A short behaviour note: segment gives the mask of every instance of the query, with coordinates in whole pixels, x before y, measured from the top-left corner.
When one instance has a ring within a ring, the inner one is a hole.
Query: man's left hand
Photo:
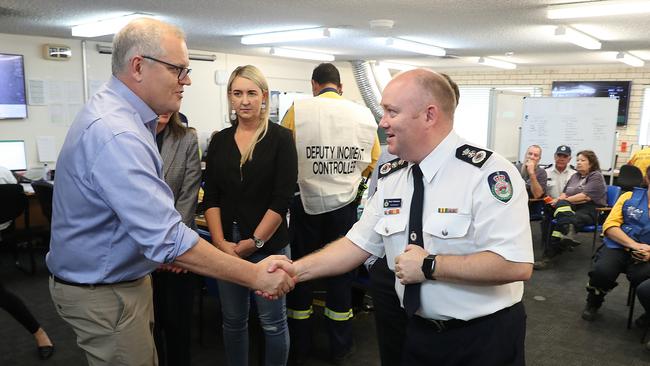
[[[395,258],[395,276],[400,279],[400,283],[407,284],[419,283],[425,281],[424,273],[422,271],[422,266],[424,259],[430,254],[423,248],[414,244],[410,244],[406,246],[405,252]]]
[[[235,253],[241,258],[246,258],[255,252],[257,249],[253,240],[253,239],[248,238],[250,239],[245,239],[238,242],[238,243],[235,247]]]

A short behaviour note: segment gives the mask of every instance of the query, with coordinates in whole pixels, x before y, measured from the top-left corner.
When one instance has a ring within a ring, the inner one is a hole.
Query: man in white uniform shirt
[[[558,198],[563,191],[566,184],[571,176],[577,172],[569,165],[571,158],[571,148],[566,145],[559,145],[554,155],[555,163],[546,169],[546,172],[548,177],[547,190],[547,194],[554,199]]]
[[[417,69],[397,75],[385,88],[382,99],[384,114],[380,126],[386,130],[388,151],[402,158],[382,165],[377,190],[367,205],[362,217],[346,235],[319,251],[295,262],[278,264],[286,269],[296,271],[298,282],[345,272],[365,261],[371,255],[386,256],[390,269],[396,273],[396,290],[409,317],[401,365],[524,365],[525,312],[522,304],[523,282],[531,278],[533,254],[525,185],[519,173],[512,164],[496,153],[469,145],[453,131],[454,94],[448,82],[438,74],[427,70]]]

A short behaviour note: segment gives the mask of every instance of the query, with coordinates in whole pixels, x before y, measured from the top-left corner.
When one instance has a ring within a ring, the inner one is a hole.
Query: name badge
[[[384,199],[383,207],[386,208],[401,208],[402,204],[402,200],[398,198],[393,198],[395,199]]]

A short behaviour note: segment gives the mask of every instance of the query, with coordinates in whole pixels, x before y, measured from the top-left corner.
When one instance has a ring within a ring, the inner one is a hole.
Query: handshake
[[[274,300],[284,295],[293,289],[298,281],[297,270],[296,266],[290,259],[283,255],[272,255],[255,264],[256,270],[255,279],[252,287],[257,295],[261,296],[267,299]]]

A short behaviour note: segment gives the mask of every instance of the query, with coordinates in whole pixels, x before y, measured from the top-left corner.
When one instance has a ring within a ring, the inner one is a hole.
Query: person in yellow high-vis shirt
[[[314,98],[296,101],[283,118],[282,125],[292,130],[295,138],[298,155],[298,189],[290,209],[290,239],[292,258],[297,259],[307,255],[321,248],[327,243],[344,235],[357,220],[357,198],[360,194],[359,188],[372,171],[380,154],[380,147],[376,132],[377,124],[369,109],[343,98],[339,71],[333,64],[323,63],[314,68],[311,81]],[[324,314],[327,318],[330,352],[335,363],[342,360],[350,353],[352,345],[351,319],[353,315],[352,311],[350,286],[352,277],[351,272],[327,280],[327,296]],[[299,364],[310,353],[311,341],[312,290],[309,284],[303,283],[287,297],[287,308],[291,338],[291,360]]]

